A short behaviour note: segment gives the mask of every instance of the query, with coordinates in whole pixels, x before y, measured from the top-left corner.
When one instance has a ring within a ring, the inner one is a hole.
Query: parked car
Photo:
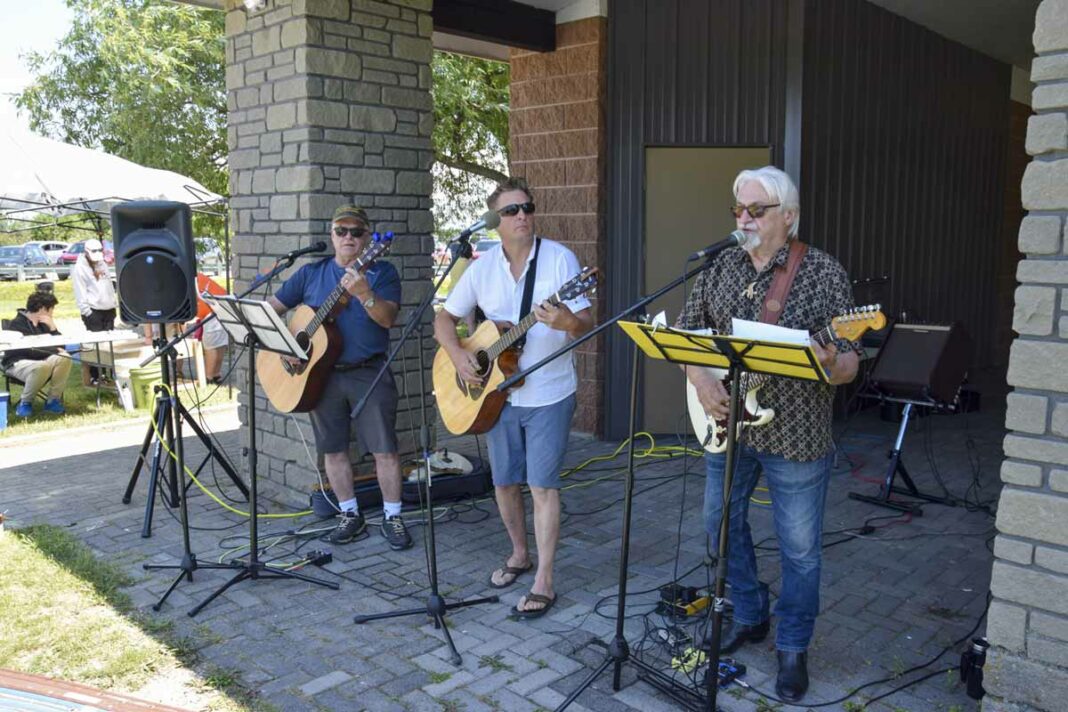
[[[40,247],[45,253],[48,259],[50,264],[58,264],[61,254],[69,247],[69,243],[65,242],[47,241],[32,241],[24,243],[23,247],[32,245]]]
[[[73,265],[84,250],[85,248],[85,241],[79,241],[71,245],[61,254],[59,259],[55,264],[66,265]],[[114,253],[111,241],[105,240],[103,243],[104,259],[107,264],[114,264]]]
[[[28,267],[50,267],[53,263],[48,260],[44,251],[38,245],[22,245],[18,246],[0,246],[0,268],[9,268],[21,266]],[[5,279],[17,279],[17,273],[4,270],[0,275]]]

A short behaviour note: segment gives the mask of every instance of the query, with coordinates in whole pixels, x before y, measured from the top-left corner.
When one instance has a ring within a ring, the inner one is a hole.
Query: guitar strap
[[[534,256],[528,269],[525,279],[524,291],[521,303],[519,319],[517,322],[522,320],[531,310],[533,290],[534,286],[541,242],[541,238],[537,236],[535,247]],[[522,349],[525,344],[526,338],[526,333],[514,343],[514,348],[518,349]]]
[[[764,300],[760,321],[769,324],[777,324],[781,317],[787,298],[804,256],[808,248],[806,244],[795,238],[791,243],[789,254],[785,265],[776,267],[774,276]]]

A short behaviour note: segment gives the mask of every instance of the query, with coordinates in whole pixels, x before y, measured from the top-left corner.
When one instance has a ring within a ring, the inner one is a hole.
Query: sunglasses
[[[753,218],[760,218],[764,216],[768,209],[777,207],[781,204],[773,204],[763,205],[755,203],[750,205],[738,204],[733,205],[730,209],[735,218],[740,218],[745,211]]]
[[[510,217],[517,215],[520,210],[529,215],[535,212],[536,207],[534,202],[527,202],[520,204],[510,204],[496,211],[500,215]]]
[[[354,238],[360,238],[369,232],[366,228],[360,227],[351,227],[335,226],[333,229],[333,233],[338,237],[345,237],[346,235],[350,235]]]

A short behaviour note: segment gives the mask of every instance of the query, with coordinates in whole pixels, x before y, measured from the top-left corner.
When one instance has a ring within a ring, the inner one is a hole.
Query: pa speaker
[[[878,390],[890,396],[915,400],[933,400],[941,404],[949,404],[953,402],[964,379],[972,354],[972,342],[961,325],[914,325],[898,323],[894,325],[881,350],[870,379]]]
[[[184,203],[164,201],[133,201],[112,206],[111,223],[115,253],[117,282],[122,320],[129,324],[186,322],[196,316],[196,274],[195,249],[192,233],[190,207]]]

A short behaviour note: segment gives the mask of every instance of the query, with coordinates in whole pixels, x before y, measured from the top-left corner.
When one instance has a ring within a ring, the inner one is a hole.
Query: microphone
[[[319,241],[307,247],[292,251],[283,256],[282,259],[292,259],[307,254],[326,251],[327,247],[326,243],[323,241]]]
[[[500,223],[500,216],[495,210],[488,210],[483,214],[479,220],[461,232],[457,240],[463,241],[468,239],[474,233],[484,228],[495,229]]]
[[[755,243],[759,238],[756,236],[741,230],[736,230],[731,233],[729,237],[692,254],[688,257],[687,261],[692,261],[697,260],[714,255],[729,247],[738,246],[745,248],[751,242]]]

